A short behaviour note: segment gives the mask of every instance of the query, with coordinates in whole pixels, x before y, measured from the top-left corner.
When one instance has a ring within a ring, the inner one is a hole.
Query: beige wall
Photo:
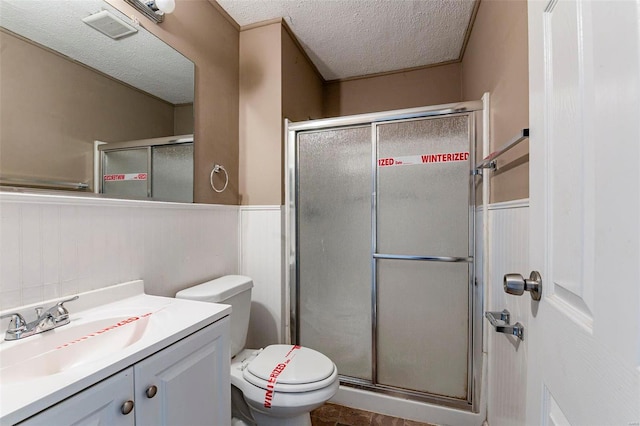
[[[194,111],[193,104],[185,104],[181,105],[174,106],[174,135],[193,134],[194,132]]]
[[[280,205],[284,203],[284,119],[299,121],[322,117],[322,80],[280,20],[241,31],[240,40],[240,182],[241,205]]]
[[[491,92],[491,151],[498,149],[517,134],[523,128],[528,128],[528,50],[527,27],[527,3],[521,0],[483,0],[480,5],[462,63],[462,94],[465,99],[479,99],[484,92]],[[491,202],[495,202],[525,198],[528,198],[528,142],[522,142],[521,146],[515,148],[498,161],[498,171],[493,173]]]
[[[46,49],[6,32],[0,31],[0,47],[2,58],[0,73],[0,102],[0,172],[4,175],[29,177],[89,183],[93,189],[93,140],[118,141],[159,137],[173,134],[174,124],[174,106],[130,87]]]
[[[356,114],[457,102],[462,100],[460,83],[461,75],[461,67],[459,63],[436,66],[389,74],[341,81],[326,82],[324,91],[324,109],[323,113],[325,117],[332,117]]]
[[[281,204],[282,142],[282,83],[281,50],[281,23],[276,23],[242,31],[240,35],[240,146],[239,150],[240,186],[241,203],[247,205],[266,205]]]
[[[323,80],[315,68],[292,37],[287,28],[283,24],[282,29],[282,80],[283,84],[282,103],[284,117],[294,122],[322,118],[323,92]]]
[[[202,203],[238,204],[238,164],[239,64],[239,29],[232,23],[208,0],[177,0],[175,11],[166,17],[163,23],[155,24],[134,9],[123,0],[106,0],[111,4],[129,16],[135,15],[144,27],[194,62],[196,70],[195,83],[196,89],[195,106],[195,134],[194,201]],[[214,162],[223,165],[229,173],[229,184],[227,190],[219,195],[209,187],[209,176]]]
[[[286,26],[282,24],[282,107],[283,117],[293,122],[322,118],[323,86],[323,80],[315,68],[293,38]],[[281,204],[285,203],[286,174],[281,166]],[[285,130],[283,125],[281,139],[283,144],[282,149],[282,164],[285,165]]]

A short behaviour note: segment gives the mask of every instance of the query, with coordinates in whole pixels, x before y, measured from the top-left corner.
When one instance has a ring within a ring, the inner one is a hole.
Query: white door
[[[640,178],[640,1],[529,1],[530,129],[530,175],[531,267],[542,274],[543,296],[541,302],[531,302],[531,315],[525,337],[529,342],[527,388],[527,425],[640,425]]]

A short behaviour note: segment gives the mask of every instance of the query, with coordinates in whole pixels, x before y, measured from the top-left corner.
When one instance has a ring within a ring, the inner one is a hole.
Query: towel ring
[[[210,184],[213,190],[219,193],[223,192],[226,188],[227,187],[229,178],[228,179],[228,174],[225,168],[221,165],[215,164],[210,174]],[[225,176],[225,181],[224,185],[221,189],[217,189],[214,185],[213,181],[214,173],[218,173],[222,170],[224,172]]]

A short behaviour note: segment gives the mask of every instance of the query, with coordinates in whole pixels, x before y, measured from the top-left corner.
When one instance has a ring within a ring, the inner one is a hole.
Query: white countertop
[[[142,281],[135,281],[80,294],[80,299],[65,304],[70,313],[71,323],[41,334],[14,341],[1,341],[0,346],[0,424],[14,424],[102,380],[230,314],[232,308],[228,305],[199,302],[147,295]],[[41,304],[23,307],[0,313],[22,312],[28,322],[35,318],[33,307],[42,305],[48,308],[57,300],[53,300]],[[8,319],[1,322],[0,332],[4,333]]]

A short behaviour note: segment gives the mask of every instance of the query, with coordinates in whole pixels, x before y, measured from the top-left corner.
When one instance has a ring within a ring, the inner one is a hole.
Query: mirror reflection
[[[144,144],[146,140],[182,141],[193,134],[194,64],[103,0],[0,0],[0,47],[2,54],[0,69],[0,183],[6,185],[69,189],[78,183],[85,192],[99,192],[103,175],[100,169],[100,154],[109,145],[115,148],[129,144]],[[163,195],[155,198],[167,201],[192,201],[192,179],[190,193],[185,197],[183,184],[179,200],[167,199],[166,191],[153,191]],[[180,150],[181,170],[185,163],[193,163],[192,150]],[[140,198],[125,191],[111,191],[110,196]],[[145,179],[153,180],[151,168]],[[161,165],[171,160],[164,157]],[[119,184],[128,184],[123,178]]]

